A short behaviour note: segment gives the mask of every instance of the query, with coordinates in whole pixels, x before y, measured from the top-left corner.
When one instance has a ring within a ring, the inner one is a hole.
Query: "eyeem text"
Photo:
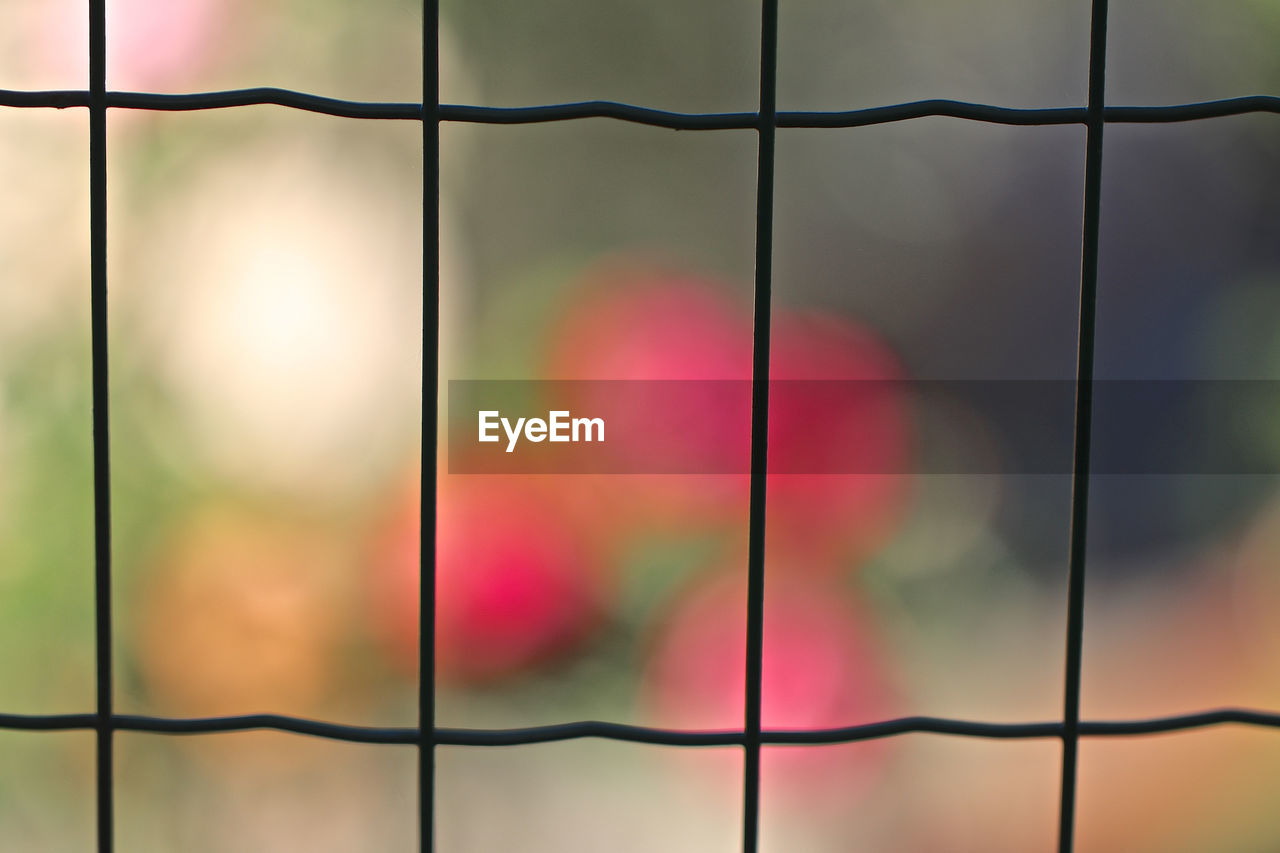
[[[499,428],[507,438],[506,453],[512,453],[521,437],[531,442],[604,442],[604,418],[573,418],[568,410],[549,411],[547,418],[518,418],[513,422],[495,410],[483,410],[478,412],[478,441],[491,443],[500,441]]]

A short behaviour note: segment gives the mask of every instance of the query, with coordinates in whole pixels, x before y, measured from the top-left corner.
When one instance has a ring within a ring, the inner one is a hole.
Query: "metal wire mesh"
[[[114,847],[113,734],[118,731],[191,734],[267,729],[358,743],[416,745],[420,754],[418,805],[421,850],[433,848],[435,746],[509,746],[594,737],[656,745],[744,747],[742,845],[745,852],[758,849],[760,758],[762,745],[845,743],[915,733],[1001,739],[1058,738],[1063,741],[1058,850],[1072,850],[1079,737],[1143,735],[1227,724],[1280,728],[1280,714],[1231,708],[1164,718],[1117,721],[1081,721],[1079,712],[1083,621],[1103,134],[1108,123],[1172,123],[1251,113],[1280,114],[1280,96],[1253,96],[1170,106],[1106,106],[1105,99],[1107,0],[1092,0],[1088,99],[1085,107],[1018,109],[947,100],[930,100],[848,111],[790,112],[776,109],[778,0],[763,0],[759,110],[751,113],[685,114],[605,101],[508,108],[440,104],[438,66],[439,18],[437,0],[424,2],[423,104],[352,102],[274,88],[178,95],[106,91],[105,0],[89,0],[89,88],[85,91],[0,91],[0,106],[23,108],[88,108],[90,126],[92,400],[94,457],[96,708],[92,713],[53,715],[0,714],[0,728],[33,731],[93,730],[97,747],[97,850],[107,853]],[[746,716],[741,731],[688,732],[593,721],[504,730],[437,728],[434,722],[434,553],[437,463],[434,454],[425,454],[422,468],[419,723],[413,728],[360,727],[270,714],[188,719],[116,714],[113,708],[107,289],[106,114],[109,109],[188,111],[268,104],[347,118],[420,121],[423,127],[424,293],[423,447],[437,443],[439,340],[439,122],[518,124],[604,118],[678,130],[753,129],[758,133],[755,308],[748,566]],[[823,730],[764,730],[761,723],[766,466],[775,143],[777,128],[849,128],[921,118],[944,117],[1016,126],[1082,124],[1087,130],[1071,515],[1064,698],[1060,721],[1003,724],[929,717],[910,717]]]

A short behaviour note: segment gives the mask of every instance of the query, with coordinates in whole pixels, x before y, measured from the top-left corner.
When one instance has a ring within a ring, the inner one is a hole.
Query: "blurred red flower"
[[[768,581],[763,626],[761,720],[763,728],[800,730],[833,728],[888,719],[896,703],[881,650],[867,613],[843,586],[801,572]],[[719,573],[698,582],[675,605],[657,631],[645,677],[645,698],[652,720],[659,726],[691,730],[741,730],[745,717],[746,629],[747,599],[744,575]],[[789,800],[809,800],[834,787],[845,797],[883,765],[885,742],[863,743],[854,754],[848,748],[768,747],[762,761],[762,777],[772,792]]]
[[[771,566],[783,571],[795,563],[795,557],[815,568],[858,564],[885,543],[905,514],[909,489],[910,425],[903,390],[904,372],[895,354],[871,331],[839,315],[780,311],[775,315],[771,354],[771,391],[769,425],[769,466],[773,472],[768,477],[766,546],[771,554]]]
[[[551,483],[527,477],[493,476],[466,478],[441,474],[438,496],[436,560],[436,675],[441,682],[486,683],[550,661],[578,647],[602,618],[607,581],[592,533],[581,524]],[[378,533],[373,556],[373,603],[376,624],[398,663],[408,672],[416,673],[418,656],[420,493],[416,475],[400,488],[395,504]]]
[[[857,564],[887,540],[905,513],[910,453],[910,426],[901,384],[905,373],[891,349],[868,329],[841,315],[778,310],[773,316],[770,405],[768,522],[771,551],[779,554],[779,565],[797,565],[788,555],[803,555],[802,565],[820,572]],[[690,380],[687,388],[664,389],[672,408],[684,413],[677,428],[639,439],[651,446],[617,448],[618,453],[654,453],[664,459],[684,459],[712,470],[748,471],[751,431],[749,395],[725,395],[713,380],[750,380],[752,337],[750,317],[725,284],[713,279],[629,262],[615,262],[587,273],[555,330],[549,349],[547,378],[583,380]],[[750,478],[741,474],[626,475],[639,499],[638,518],[670,528],[744,524]],[[575,412],[619,411],[624,389],[600,383],[565,387]]]

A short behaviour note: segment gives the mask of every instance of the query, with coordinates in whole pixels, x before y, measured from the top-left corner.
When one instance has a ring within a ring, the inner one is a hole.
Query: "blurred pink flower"
[[[894,352],[868,329],[841,315],[780,311],[775,314],[770,374],[772,381],[769,426],[769,466],[767,509],[770,526],[766,544],[771,553],[778,552],[780,568],[799,555],[816,568],[858,564],[886,542],[905,514],[910,476],[910,425],[902,383],[906,375]]]
[[[631,433],[643,446],[616,445],[617,454],[688,460],[691,469],[738,471],[731,475],[635,476],[651,497],[648,515],[665,525],[741,524],[746,514],[751,428],[749,393],[725,394],[717,383],[690,380],[749,380],[752,375],[752,327],[746,306],[733,301],[730,290],[717,280],[621,260],[589,272],[556,328],[550,347],[547,378],[583,380],[685,380],[666,385],[661,394],[670,409],[683,413],[678,424],[660,433]],[[825,572],[858,564],[888,539],[905,513],[910,459],[910,425],[901,384],[905,374],[894,352],[870,330],[844,315],[774,310],[771,358],[768,518],[772,548],[780,553],[779,562]],[[625,390],[603,384],[565,387],[573,411],[606,411],[626,422],[646,420],[647,394],[634,393],[635,416],[628,418]],[[799,563],[785,558],[789,553],[806,558]]]
[[[717,280],[626,258],[604,263],[587,272],[570,292],[569,301],[550,333],[544,377],[555,380],[744,380],[751,376],[751,337],[745,307],[735,304],[731,291]],[[690,475],[640,474],[608,478],[607,491],[632,498],[632,520],[670,530],[689,528],[700,531],[719,524],[744,522],[744,477],[737,475]],[[749,451],[749,399],[724,407],[700,382],[690,382],[687,392],[669,388],[671,409],[686,413],[680,428],[664,435],[646,435],[642,441],[656,445],[645,449],[614,442],[613,451],[622,459],[654,448],[664,457],[732,469],[746,464]],[[600,384],[566,387],[566,406],[577,412],[609,411],[626,419],[628,405],[645,406],[645,401],[631,402],[625,391]]]
[[[766,592],[763,631],[761,719],[763,728],[802,730],[840,727],[889,718],[896,703],[881,650],[868,616],[845,588],[811,576],[771,578]],[[745,716],[746,630],[747,601],[744,572],[706,577],[674,605],[656,636],[646,674],[645,693],[653,721],[660,726],[689,730],[741,730]],[[883,765],[883,742],[869,742],[851,759],[848,749],[768,748],[762,762],[762,776],[772,791],[794,803],[810,799],[837,785],[845,797]]]
[[[436,673],[441,682],[474,683],[493,681],[548,661],[577,647],[602,617],[606,577],[585,536],[547,482],[517,477],[442,477],[438,504],[436,610]],[[415,473],[405,481],[391,514],[376,536],[372,579],[374,618],[395,658],[407,673],[416,672],[418,648],[420,493]]]
[[[233,4],[227,0],[106,0],[107,82],[109,88],[141,91],[164,90],[187,83],[223,42],[223,27],[233,11]],[[84,3],[46,3],[39,19],[39,40],[42,47],[36,60],[48,66],[48,72],[62,78],[88,81],[88,14]]]

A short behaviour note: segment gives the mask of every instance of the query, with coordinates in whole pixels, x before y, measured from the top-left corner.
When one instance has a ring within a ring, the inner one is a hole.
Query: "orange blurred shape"
[[[270,711],[301,713],[322,701],[334,689],[334,661],[346,618],[334,549],[319,530],[228,509],[203,510],[178,526],[153,558],[143,581],[137,623],[137,655],[148,693],[156,704],[183,714],[216,715]]]
[[[436,677],[442,683],[487,683],[554,661],[580,648],[602,618],[608,582],[603,559],[589,521],[574,513],[559,478],[504,476],[441,476],[438,494],[436,566]],[[372,570],[374,621],[396,662],[409,675],[417,672],[420,552],[420,493],[415,466],[414,475],[405,482],[385,523],[376,534]]]

